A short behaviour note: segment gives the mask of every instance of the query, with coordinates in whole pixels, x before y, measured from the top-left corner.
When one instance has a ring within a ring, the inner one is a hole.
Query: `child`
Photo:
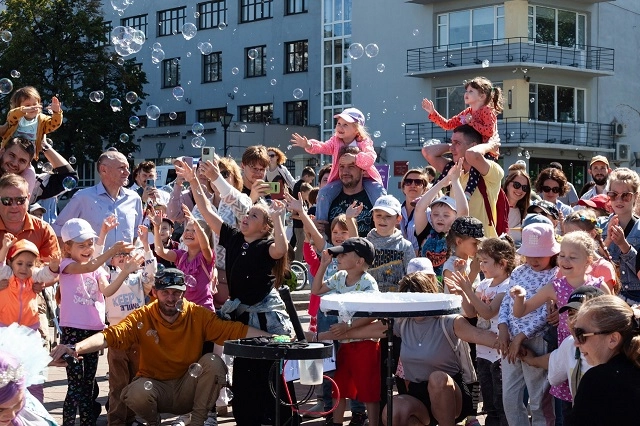
[[[64,258],[60,263],[60,289],[61,293],[60,312],[60,325],[62,329],[61,344],[73,345],[105,328],[105,306],[104,295],[111,296],[114,292],[108,289],[109,285],[106,272],[100,266],[117,253],[129,252],[133,249],[132,245],[118,242],[101,255],[94,259],[94,240],[97,236],[88,222],[82,219],[75,218],[66,222],[61,229]],[[76,410],[80,410],[80,420],[82,425],[95,424],[95,415],[93,409],[93,390],[98,361],[98,352],[85,354],[79,363],[67,366],[68,388],[63,407],[63,425],[75,425]]]
[[[546,345],[543,336],[547,322],[547,310],[543,306],[522,318],[515,317],[513,310],[513,297],[504,297],[500,306],[498,322],[499,338],[499,347],[503,360],[508,362],[501,362],[503,386],[503,406],[506,407],[505,414],[510,425],[524,425],[529,424],[527,409],[523,402],[525,387],[528,391],[533,425],[548,425],[553,423],[554,419],[552,398],[548,393],[549,387],[545,370],[529,366],[517,358],[523,345],[537,356],[546,352]],[[558,270],[556,263],[560,247],[555,238],[553,225],[545,223],[536,223],[524,227],[522,233],[522,244],[516,253],[526,257],[526,263],[513,270],[509,284],[522,286],[532,295],[557,276]]]
[[[422,106],[429,114],[429,119],[445,130],[451,130],[461,125],[468,124],[482,135],[482,142],[486,143],[492,138],[499,138],[497,130],[497,115],[501,113],[503,109],[502,90],[498,87],[494,87],[490,80],[483,77],[477,77],[464,83],[465,90],[464,101],[468,107],[457,115],[448,120],[443,117],[435,110],[433,102],[428,99],[423,99]],[[469,170],[469,179],[464,192],[468,198],[472,196],[482,175],[474,168]],[[451,161],[445,168],[441,176],[446,174],[449,168],[454,165]],[[491,154],[487,154],[491,159]]]
[[[59,128],[62,123],[62,114],[61,105],[57,97],[52,97],[50,108],[52,115],[50,116],[42,113],[41,97],[37,90],[31,86],[26,86],[15,91],[10,100],[10,110],[7,117],[7,121],[4,125],[0,126],[0,135],[2,138],[2,143],[1,147],[4,148],[9,140],[14,137],[21,137],[30,141],[35,147],[34,160],[38,160],[39,156],[42,151],[44,137]]]
[[[333,425],[342,425],[346,406],[346,398],[357,399],[365,403],[370,425],[378,426],[380,391],[380,376],[371,373],[380,367],[380,347],[377,341],[369,340],[349,341],[342,342],[337,354],[335,380],[340,392],[340,398],[333,414]],[[320,267],[312,285],[312,294],[321,295],[333,290],[341,294],[354,291],[379,291],[373,276],[367,273],[367,268],[374,262],[375,248],[371,242],[360,237],[346,239],[340,246],[335,246],[323,251]],[[350,329],[372,323],[372,318],[357,318],[348,322],[332,325],[331,330],[338,337]],[[325,281],[322,277],[331,261],[331,256],[336,256],[338,264],[338,272]]]
[[[373,276],[377,283],[380,291],[385,292],[391,291],[396,292],[398,283],[406,273],[409,261],[415,257],[415,252],[411,243],[403,237],[401,232],[397,227],[401,219],[401,203],[391,195],[386,195],[377,199],[372,209],[373,222],[375,227],[369,232],[366,238],[376,247],[375,259],[368,272]]]
[[[360,150],[356,157],[356,165],[363,170],[363,186],[370,200],[376,200],[385,193],[381,177],[374,165],[377,156],[373,147],[373,143],[365,127],[365,118],[362,112],[355,108],[348,108],[333,117],[337,119],[335,133],[326,143],[315,140],[310,140],[296,133],[292,135],[291,142],[312,154],[319,154],[332,155],[333,166],[330,173],[327,184],[321,188],[318,195],[316,211],[316,219],[327,221],[331,203],[340,193],[342,185],[339,179],[338,156],[341,148],[347,146],[357,146]]]
[[[514,299],[513,312],[514,317],[520,318],[549,302],[554,301],[560,306],[565,305],[568,301],[570,294],[580,286],[594,286],[600,288],[606,294],[610,293],[609,288],[605,285],[602,277],[588,275],[587,270],[590,266],[594,258],[596,249],[595,243],[592,237],[584,231],[575,231],[564,236],[560,245],[560,251],[558,257],[558,264],[562,277],[554,279],[544,286],[527,300],[525,300],[527,291],[519,285],[512,286],[510,293]],[[558,326],[558,346],[570,335],[567,312],[560,314]],[[555,397],[563,401],[571,402],[572,398],[567,381],[559,386],[552,386],[550,393]]]
[[[479,263],[473,261],[476,256],[479,242],[484,238],[484,233],[482,221],[472,217],[466,216],[456,218],[452,224],[446,238],[447,244],[451,254],[443,266],[443,273],[444,279],[451,279],[454,272],[459,271],[466,275],[474,285],[474,289],[480,283],[479,271]],[[445,286],[445,293],[448,293],[448,287]],[[475,315],[464,315],[469,318]]]
[[[451,279],[447,279],[446,283],[449,288],[455,288],[455,293],[463,296],[463,304],[467,313],[478,315],[477,327],[498,333],[498,314],[502,300],[509,288],[511,273],[515,267],[515,250],[511,238],[506,235],[500,238],[490,238],[482,241],[478,250],[479,267],[485,277],[474,291],[472,282],[466,274],[456,272]],[[502,400],[502,375],[500,353],[494,348],[477,345],[476,350],[478,376],[483,399],[483,409],[487,413],[486,424],[508,426]]]
[[[159,229],[160,238],[162,243],[163,247],[168,250],[177,250],[179,247],[179,242],[171,239],[172,235],[174,231],[174,222],[166,217],[162,217],[161,222]],[[162,265],[166,268],[175,268],[175,263],[167,260],[161,257],[155,253],[155,244],[151,244],[150,247],[156,257],[157,263]]]

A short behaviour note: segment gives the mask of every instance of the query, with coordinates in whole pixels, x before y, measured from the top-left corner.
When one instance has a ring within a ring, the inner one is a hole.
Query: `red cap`
[[[604,210],[609,213],[612,213],[612,210],[608,196],[605,194],[600,194],[595,196],[588,200],[584,200],[582,199],[578,201],[578,205]]]

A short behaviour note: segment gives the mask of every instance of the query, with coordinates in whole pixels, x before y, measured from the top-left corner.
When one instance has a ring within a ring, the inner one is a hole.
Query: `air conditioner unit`
[[[619,161],[629,161],[630,157],[631,151],[630,152],[631,146],[628,144],[624,144],[618,143],[616,146],[616,160]]]
[[[626,125],[622,123],[616,122],[615,121],[612,123],[613,127],[613,136],[618,137],[627,135],[626,134]]]

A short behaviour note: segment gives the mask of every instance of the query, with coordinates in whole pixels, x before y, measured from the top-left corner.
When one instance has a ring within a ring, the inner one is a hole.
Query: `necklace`
[[[422,334],[418,342],[418,346],[421,347],[424,339],[429,331],[430,331],[428,327]],[[425,322],[416,320],[416,324],[425,324]]]

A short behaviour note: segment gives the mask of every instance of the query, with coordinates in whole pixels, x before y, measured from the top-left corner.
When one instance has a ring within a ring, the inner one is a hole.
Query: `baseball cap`
[[[553,222],[545,216],[538,213],[529,213],[525,218],[522,223],[522,228],[524,228],[530,225],[535,224],[542,224],[540,223],[547,224],[553,226]]]
[[[166,268],[157,273],[155,277],[155,281],[154,285],[156,290],[175,289],[183,291],[186,291],[186,284],[185,277],[184,273],[180,270],[176,268]]]
[[[484,233],[484,229],[483,225],[481,221],[473,217],[463,216],[455,219],[451,227],[451,230],[458,234],[467,236],[472,237],[478,239],[482,239],[485,237]]]
[[[536,213],[535,210],[537,208],[541,209],[546,215],[552,216],[554,220],[559,220],[559,212],[557,207],[552,203],[548,201],[544,200],[537,200],[529,206],[526,213]]]
[[[425,257],[417,257],[410,260],[407,266],[407,271],[406,269],[407,274],[418,272],[423,272],[432,275],[436,275],[431,261]]]
[[[434,205],[439,203],[443,203],[449,206],[452,210],[457,211],[456,205],[456,201],[452,198],[448,196],[443,196],[431,202],[430,207],[434,206]]]
[[[328,252],[334,257],[338,254],[342,253],[355,252],[359,256],[363,258],[368,265],[372,265],[375,257],[375,249],[372,243],[367,239],[360,237],[352,237],[347,239],[339,246],[328,248]]]
[[[42,210],[44,214],[48,210],[42,206],[38,203],[34,203],[29,206],[29,213],[33,213],[38,210]]]
[[[609,168],[609,161],[606,157],[601,155],[597,155],[597,156],[592,157],[590,162],[589,165],[590,166],[597,162],[601,162],[605,163]]]
[[[375,203],[371,210],[382,210],[390,214],[395,215],[401,215],[401,205],[399,201],[395,197],[391,195],[385,195],[378,198]]]
[[[7,258],[9,261],[19,254],[23,252],[28,252],[32,253],[39,258],[39,251],[36,245],[32,242],[26,239],[22,239],[15,242],[9,249],[7,254]]]
[[[608,196],[605,194],[599,194],[587,200],[582,199],[578,201],[578,205],[599,209],[603,210],[609,213],[612,213],[612,210]]]
[[[356,122],[361,125],[365,125],[365,118],[362,112],[355,108],[347,108],[338,114],[334,115],[334,118],[341,118],[350,123],[354,123]]]
[[[571,308],[576,310],[579,309],[583,302],[594,297],[604,295],[604,292],[599,288],[592,286],[580,286],[572,292],[566,304],[559,309],[559,313],[563,313]]]
[[[92,238],[96,238],[97,235],[91,226],[86,220],[78,218],[74,218],[69,220],[62,226],[61,235],[63,242],[74,241],[72,242],[80,243]]]

